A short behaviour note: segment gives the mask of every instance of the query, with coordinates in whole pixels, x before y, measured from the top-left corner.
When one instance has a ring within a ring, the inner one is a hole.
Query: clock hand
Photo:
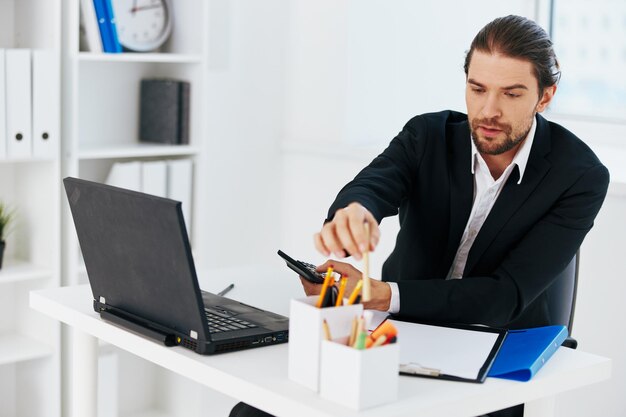
[[[143,10],[151,9],[156,8],[162,8],[162,6],[160,5],[147,5],[149,6],[137,7],[133,7],[131,10],[131,12],[135,13],[135,12]]]
[[[135,13],[137,8],[136,5],[137,0],[133,0],[133,7],[131,9],[131,14],[132,12],[134,16],[134,12]]]

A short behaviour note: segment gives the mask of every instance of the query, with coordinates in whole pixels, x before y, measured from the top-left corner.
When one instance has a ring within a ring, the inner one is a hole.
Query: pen
[[[352,305],[355,301],[363,284],[363,280],[359,280],[356,285],[351,294],[348,301],[348,305]]]
[[[328,287],[332,278],[332,273],[333,269],[332,266],[329,266],[325,277],[324,282],[322,285],[322,288],[317,301],[316,306],[318,308],[322,308],[323,304],[326,294]]]
[[[342,306],[343,302],[343,297],[344,295],[347,282],[347,277],[343,276],[341,278],[340,285],[335,306]]]
[[[325,340],[330,341],[332,340],[330,330],[326,319],[324,319],[322,324],[325,338]]]
[[[234,283],[232,283],[229,285],[221,291],[216,294],[219,296],[223,296],[227,293],[234,288]]]
[[[364,225],[366,234],[366,238],[367,242],[365,251],[363,253],[363,260],[364,264],[363,271],[363,282],[362,301],[367,302],[371,300],[371,284],[369,276],[369,256],[370,236],[370,232],[369,223],[365,222]]]
[[[388,341],[392,339],[392,338],[397,336],[397,329],[392,323],[387,320],[385,320],[382,324],[375,329],[366,340],[366,347],[372,346],[375,342],[378,339],[384,335]]]

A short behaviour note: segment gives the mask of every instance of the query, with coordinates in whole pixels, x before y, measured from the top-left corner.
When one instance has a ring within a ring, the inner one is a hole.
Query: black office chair
[[[570,336],[561,345],[575,350],[578,344],[577,340],[571,337],[575,308],[577,292],[578,277],[580,250],[579,250],[564,270],[559,275],[547,291],[549,313],[553,320],[553,324],[561,324],[567,326]]]

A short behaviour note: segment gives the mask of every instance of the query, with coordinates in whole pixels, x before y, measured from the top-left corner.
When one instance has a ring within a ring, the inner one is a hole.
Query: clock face
[[[165,0],[113,0],[112,3],[114,9],[117,31],[120,44],[126,48],[135,51],[150,51],[159,47],[165,42],[171,31],[171,24],[169,2]]]

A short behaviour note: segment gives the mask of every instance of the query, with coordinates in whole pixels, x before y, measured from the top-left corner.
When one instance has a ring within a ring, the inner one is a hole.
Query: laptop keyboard
[[[225,317],[212,313],[205,309],[205,314],[207,318],[209,325],[209,329],[210,333],[214,333],[225,332],[244,329],[251,328],[255,328],[259,326],[244,320],[234,317]]]

